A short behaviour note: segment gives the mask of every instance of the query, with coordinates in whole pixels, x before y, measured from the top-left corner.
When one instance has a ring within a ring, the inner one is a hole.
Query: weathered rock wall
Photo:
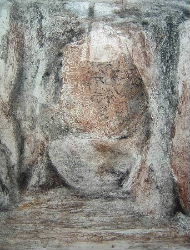
[[[175,135],[173,139],[173,150],[172,165],[178,186],[179,189],[180,199],[184,210],[188,213],[190,212],[190,152],[189,148],[190,144],[190,131],[189,127],[190,121],[190,112],[189,108],[190,94],[190,88],[189,90],[190,82],[190,70],[189,66],[190,52],[189,54],[190,49],[190,45],[189,41],[190,37],[190,22],[186,20],[185,24],[181,25],[180,30],[180,54],[178,68],[178,75],[179,83],[178,87],[179,95],[179,102],[178,109],[175,120]]]
[[[4,208],[19,201],[19,194],[26,190],[33,190],[61,186],[72,190],[81,195],[130,199],[141,213],[153,215],[173,215],[179,208],[188,213],[190,209],[189,144],[189,61],[190,47],[188,2],[160,1],[129,1],[122,6],[119,2],[73,1],[56,1],[3,1],[0,5],[0,93],[0,148],[1,166],[0,179],[1,207]]]

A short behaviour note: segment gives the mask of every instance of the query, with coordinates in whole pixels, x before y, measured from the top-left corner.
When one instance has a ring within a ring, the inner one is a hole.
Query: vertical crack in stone
[[[168,211],[168,214],[175,212],[176,208],[176,204],[175,204],[178,199],[174,181],[174,176],[172,175],[171,162],[172,147],[171,143],[173,135],[173,129],[175,125],[175,118],[177,110],[178,100],[178,92],[177,90],[178,86],[177,71],[179,56],[179,35],[178,28],[180,21],[180,16],[173,13],[170,13],[170,16],[166,16],[165,21],[165,27],[160,26],[154,27],[154,32],[157,44],[158,56],[160,53],[160,86],[157,90],[159,94],[160,100],[157,100],[158,110],[160,117],[162,117],[162,123],[160,123],[158,133],[161,138],[162,142],[162,148],[164,156],[163,162],[164,163],[160,162],[160,167],[158,175],[159,177],[155,178],[156,185],[159,191],[163,205],[166,207],[169,200],[173,203]]]
[[[43,23],[42,25],[43,18],[44,18],[42,13],[39,7],[36,5],[36,12],[38,20],[38,23],[39,25],[37,29],[37,36],[40,48],[44,46],[44,40],[43,27]]]
[[[18,175],[17,177],[19,181],[19,178],[20,173],[22,170],[22,159],[24,151],[24,138],[22,132],[20,121],[17,118],[17,110],[19,103],[19,98],[21,94],[23,83],[23,71],[24,49],[24,39],[23,28],[21,24],[22,20],[22,17],[20,13],[19,7],[17,4],[13,4],[10,15],[10,30],[11,34],[9,40],[9,46],[13,47],[14,54],[10,56],[14,57],[15,68],[15,75],[13,81],[13,87],[10,94],[9,100],[10,114],[13,124],[14,132],[17,145],[18,162],[17,163],[17,173]]]
[[[88,18],[89,18],[93,19],[94,17],[95,12],[94,14],[95,3],[91,3],[88,10]]]

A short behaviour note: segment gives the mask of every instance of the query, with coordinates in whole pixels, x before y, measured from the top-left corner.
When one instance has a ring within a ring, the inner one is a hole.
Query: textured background
[[[190,210],[190,19],[189,1],[124,1],[123,5],[118,1],[41,1],[25,0],[1,1],[0,0],[0,206],[1,210],[13,209],[13,217],[17,217],[17,209],[28,196],[46,192],[46,198],[53,199],[55,204],[74,195],[89,200],[100,199],[113,201],[107,208],[113,218],[115,210],[128,212],[168,221],[180,212],[189,216]],[[116,209],[113,204],[122,199]],[[49,192],[55,192],[55,199]],[[2,216],[8,216],[3,211]]]

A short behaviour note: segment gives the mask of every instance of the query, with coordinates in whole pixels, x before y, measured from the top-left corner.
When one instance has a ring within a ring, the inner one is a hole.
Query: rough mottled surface
[[[1,223],[0,232],[0,245],[1,249],[16,249],[20,250],[37,249],[79,249],[90,249],[94,247],[96,249],[109,249],[110,245],[123,249],[172,249],[176,250],[181,249],[188,250],[190,244],[187,223],[189,223],[189,218],[179,214],[176,218],[169,221],[164,219],[162,221],[154,220],[148,216],[143,216],[136,211],[133,203],[125,199],[108,199],[102,198],[90,199],[76,196],[60,188],[42,193],[27,193],[17,208],[12,211],[8,211],[0,214]]]
[[[49,206],[48,199],[55,205],[69,199],[68,207],[73,198],[80,203],[80,198],[92,210],[95,203],[105,202],[108,211],[111,215],[105,218],[109,231],[113,228],[117,220],[116,212],[134,214],[134,220],[129,221],[129,229],[134,222],[138,231],[141,224],[135,224],[140,215],[149,226],[148,218],[156,218],[161,224],[163,217],[177,228],[174,218],[179,222],[181,229],[184,225],[186,234],[181,233],[180,229],[170,229],[169,224],[163,226],[170,233],[165,237],[186,237],[189,232],[188,219],[177,213],[189,215],[190,211],[190,70],[190,19],[189,2],[185,0],[181,1],[170,0],[166,1],[139,0],[122,1],[67,1],[1,0],[0,5],[0,181],[0,207],[3,224],[1,234],[16,222],[10,220],[20,213],[18,223],[22,223],[25,214],[20,207],[28,192],[38,193],[47,190],[55,194],[55,198],[48,193],[43,206]],[[32,210],[26,205],[30,221],[32,217],[42,209],[32,200]],[[88,223],[86,210],[82,208],[86,222],[80,226],[85,228]],[[21,235],[23,232],[20,226],[14,227],[15,232]],[[49,212],[43,211],[41,217],[49,219]],[[78,240],[89,238],[91,233],[83,238],[80,230]],[[59,217],[57,221],[62,225],[65,221]],[[58,206],[56,212],[65,210]],[[56,223],[54,230],[61,230]],[[120,228],[126,228],[127,224],[123,223]],[[67,225],[74,223],[71,218]],[[13,247],[14,239],[9,238]],[[62,191],[55,191],[58,186]],[[13,210],[9,213],[3,210]],[[97,221],[99,211],[97,207]],[[118,202],[117,209],[114,203]],[[24,235],[26,241],[28,235]]]
[[[189,105],[190,101],[190,68],[189,64],[190,56],[190,45],[189,41],[190,37],[190,23],[188,20],[181,28],[181,38],[180,51],[181,55],[180,57],[178,70],[179,80],[179,96],[180,100],[175,120],[175,135],[173,141],[173,152],[172,165],[179,187],[180,199],[184,209],[188,214],[190,211],[190,151],[190,126],[189,128],[190,120],[190,109]]]

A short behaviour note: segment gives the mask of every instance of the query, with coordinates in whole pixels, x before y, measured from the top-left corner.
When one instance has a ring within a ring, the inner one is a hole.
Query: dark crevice
[[[17,166],[19,169],[17,170],[21,169],[22,163],[22,158],[24,151],[24,138],[22,134],[22,131],[20,122],[17,118],[17,110],[19,103],[19,98],[21,94],[23,85],[23,71],[24,49],[24,41],[23,28],[21,25],[22,19],[20,14],[19,16],[19,9],[17,4],[13,4],[11,11],[10,17],[11,25],[11,33],[13,37],[14,41],[14,45],[13,45],[16,52],[16,55],[17,65],[14,65],[17,67],[15,75],[14,84],[10,94],[9,101],[9,106],[10,108],[9,113],[12,120],[15,138],[15,140],[17,144],[18,160]]]
[[[178,213],[186,214],[185,211],[182,206],[181,203],[179,196],[178,184],[175,182],[174,183],[173,189],[174,199],[174,208],[172,216],[174,216]]]
[[[3,193],[9,194],[9,190],[3,182],[0,176],[0,186],[2,190]]]
[[[47,71],[43,74],[42,78],[45,78],[50,76],[52,74],[48,71]]]
[[[188,8],[183,8],[181,9],[183,13],[183,17],[185,19],[183,20],[188,19],[190,18],[190,9]]]
[[[88,18],[92,18],[90,19],[94,18],[94,13],[95,15],[94,10],[95,5],[93,4],[91,4],[88,11]]]
[[[26,170],[25,171],[25,172],[20,173],[20,174],[17,180],[19,187],[20,190],[22,191],[26,189],[27,189],[29,182],[31,178],[31,174],[32,174],[30,170],[28,169]]]
[[[39,27],[37,29],[37,36],[40,48],[41,47],[45,46],[44,45],[44,39],[43,26],[42,21],[44,17],[43,16],[43,15],[38,6],[36,7],[38,18]]]
[[[130,172],[129,170],[124,171],[126,172],[117,171],[113,169],[111,169],[110,173],[115,176],[117,177],[117,181],[118,187],[121,187],[119,188],[123,187],[123,185],[126,180],[127,177],[128,179]]]
[[[47,152],[46,155],[46,160],[47,164],[46,166],[47,174],[47,178],[46,182],[38,187],[42,190],[46,190],[55,188],[60,187],[66,187],[67,189],[71,189],[71,188],[66,182],[63,178],[58,172],[57,170],[52,163],[50,158]]]
[[[10,158],[10,153],[6,146],[7,145],[2,144],[1,140],[0,142],[0,150],[3,154],[4,155],[5,165],[7,170],[7,174],[8,182],[9,183],[8,187],[6,186],[0,176],[0,185],[2,189],[2,191],[9,195],[9,202],[12,203],[16,203],[17,201],[17,187],[16,178],[14,170],[14,165],[13,167]]]
[[[39,184],[35,187],[38,189],[43,191],[59,187],[66,187],[69,189],[71,188],[59,174],[56,169],[53,165],[47,153],[46,154],[46,155],[43,162],[40,164],[45,164],[45,169],[42,170],[42,175],[45,175],[45,181],[43,184]],[[34,173],[34,168],[40,168],[40,165],[31,165],[27,167],[24,172],[20,173],[17,181],[19,185],[19,189],[23,192],[27,190],[31,180]],[[40,178],[40,177],[39,175],[37,178]],[[40,181],[40,179],[39,179],[39,183]]]
[[[122,173],[122,175],[118,180],[118,185],[119,187],[123,187],[123,185],[126,179],[129,175],[130,173],[128,169],[123,175]]]
[[[123,135],[119,137],[118,140],[128,139],[130,136],[131,135]]]
[[[57,56],[59,57],[63,57],[63,52],[58,52]]]

